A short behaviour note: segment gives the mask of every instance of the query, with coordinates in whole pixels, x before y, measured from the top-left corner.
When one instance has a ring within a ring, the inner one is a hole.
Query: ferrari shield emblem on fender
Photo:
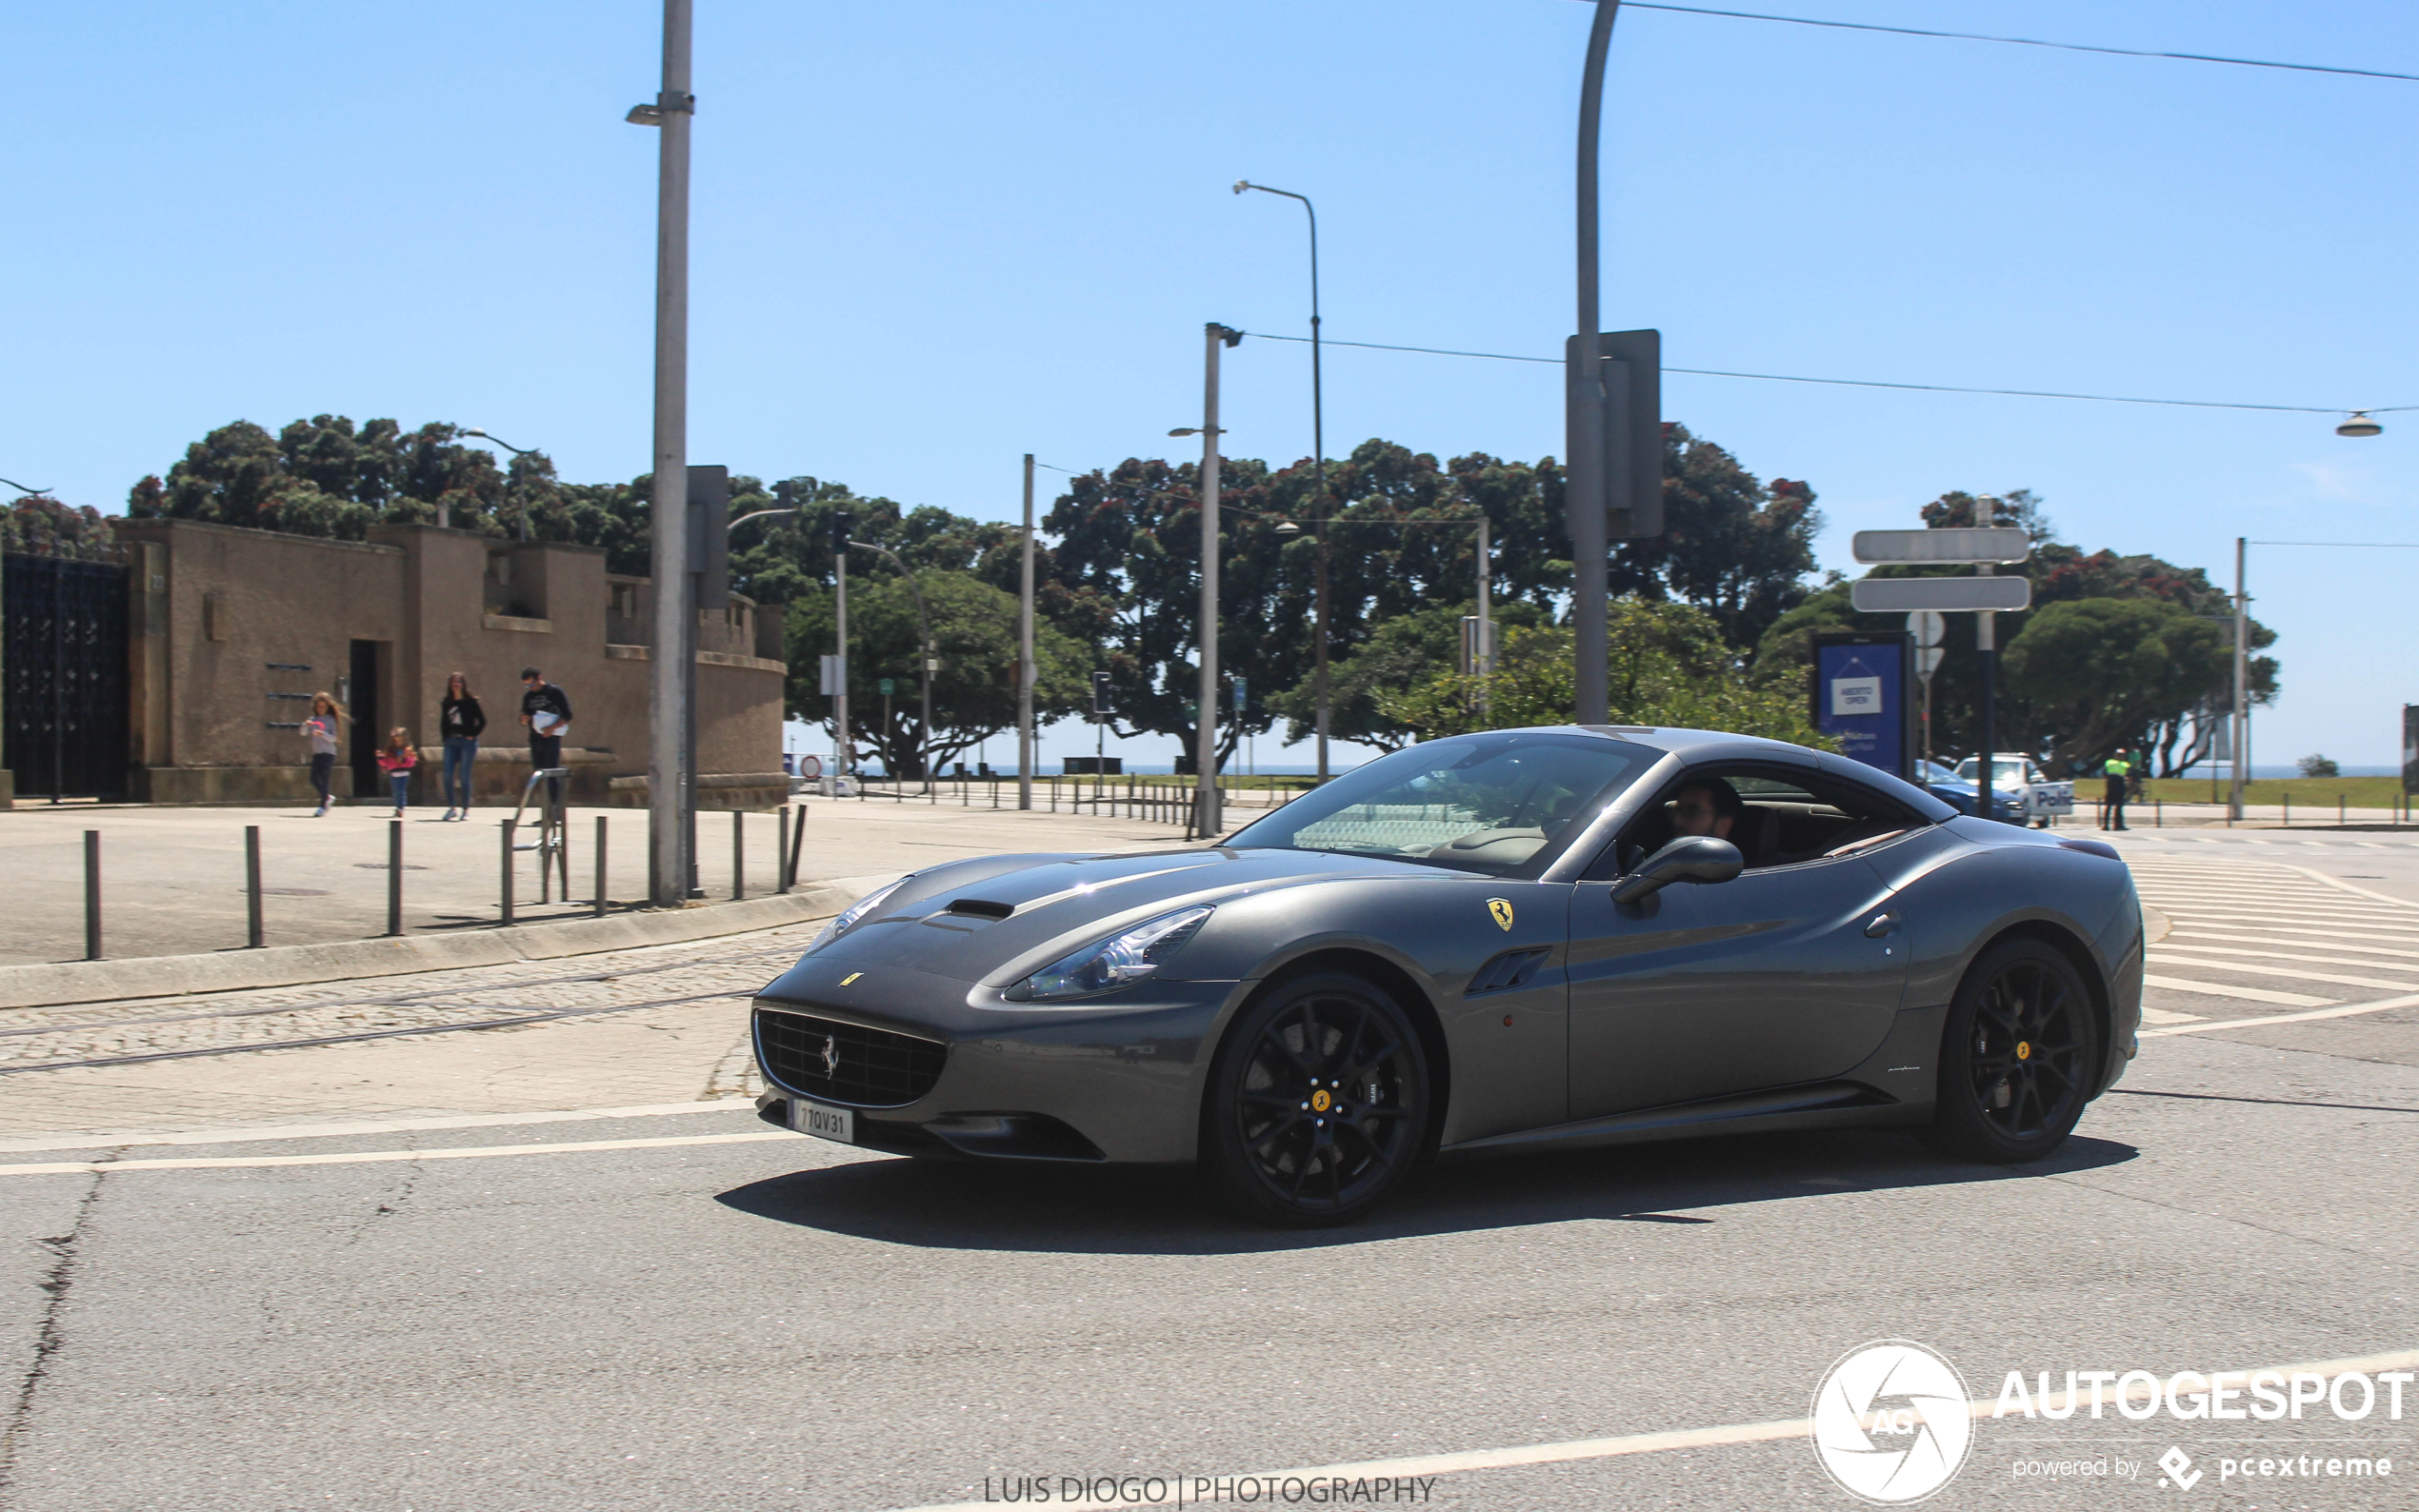
[[[1514,911],[1510,901],[1501,898],[1491,898],[1487,901],[1488,911],[1502,930],[1509,931],[1514,923]]]

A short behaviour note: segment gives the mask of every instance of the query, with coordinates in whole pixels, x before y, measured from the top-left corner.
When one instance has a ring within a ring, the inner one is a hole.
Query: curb
[[[490,928],[439,937],[387,938],[169,956],[0,967],[0,1009],[279,987],[343,980],[536,961],[684,942],[771,928],[834,914],[888,878],[860,878],[808,885],[790,893],[695,908],[638,912],[559,923]]]

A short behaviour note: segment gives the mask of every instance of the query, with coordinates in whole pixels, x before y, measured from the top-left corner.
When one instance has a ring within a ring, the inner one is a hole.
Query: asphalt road
[[[2342,836],[2240,845],[2134,833],[2128,850],[2173,929],[2153,952],[2155,1031],[2130,1073],[2052,1162],[2010,1172],[1954,1164],[1898,1135],[1761,1138],[1449,1165],[1369,1224],[1305,1237],[1236,1225],[1177,1179],[936,1169],[764,1129],[745,1109],[710,1106],[614,1120],[363,1128],[336,1135],[10,1151],[0,1176],[10,1245],[0,1286],[0,1510],[205,1509],[907,1508],[980,1500],[1073,1477],[1226,1477],[1700,1429],[1693,1442],[1543,1462],[1534,1451],[1435,1474],[1419,1504],[1480,1508],[1850,1506],[1798,1427],[1828,1367],[1869,1340],[1915,1340],[1954,1364],[1971,1397],[1995,1398],[2008,1372],[2243,1370],[2388,1357],[2419,1349],[2419,857],[2409,839]],[[2132,1499],[2232,1507],[2419,1505],[2419,1384],[2401,1416],[2273,1422],[1979,1418],[1965,1468],[1929,1506],[2093,1506]],[[2220,1480],[2222,1459],[2319,1455],[2317,1478]],[[2383,1478],[2326,1478],[2325,1456],[2390,1460]],[[2192,1490],[2162,1485],[2157,1459],[2172,1446],[2191,1457]],[[2104,1464],[2109,1475],[2019,1475],[2019,1466]]]

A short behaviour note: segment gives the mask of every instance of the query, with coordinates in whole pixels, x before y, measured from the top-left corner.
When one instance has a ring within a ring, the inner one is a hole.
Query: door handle
[[[1897,925],[1897,915],[1893,912],[1883,912],[1869,922],[1862,932],[1869,938],[1881,938],[1894,931]]]

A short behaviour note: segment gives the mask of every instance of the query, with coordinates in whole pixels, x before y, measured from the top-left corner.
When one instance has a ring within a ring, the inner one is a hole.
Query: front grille
[[[905,1105],[926,1095],[936,1083],[946,1061],[947,1045],[939,1042],[795,1012],[758,1006],[754,1014],[758,1054],[767,1074],[779,1084],[805,1095],[845,1104],[873,1107]]]

